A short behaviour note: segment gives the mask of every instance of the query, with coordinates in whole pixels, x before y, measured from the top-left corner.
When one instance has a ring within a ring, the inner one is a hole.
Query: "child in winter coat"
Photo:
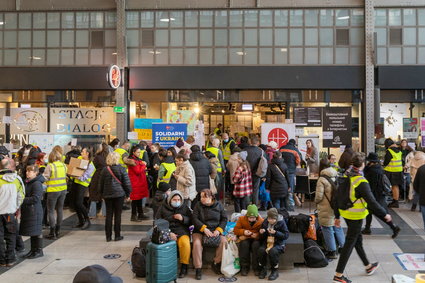
[[[250,201],[250,198],[253,192],[253,188],[250,168],[249,164],[246,160],[248,152],[244,151],[239,153],[239,160],[240,164],[232,177],[234,184],[234,188],[233,192],[234,200],[235,212],[239,212],[243,209],[246,209]]]
[[[157,212],[161,206],[164,202],[165,198],[166,200],[169,194],[170,196],[171,191],[171,187],[169,183],[160,182],[157,190],[155,193],[154,200],[153,198],[152,205],[153,212],[154,218],[157,214]]]
[[[261,245],[258,252],[259,256],[260,271],[259,275],[259,279],[264,279],[267,274],[267,259],[269,260],[271,268],[271,272],[268,278],[269,281],[275,280],[279,277],[278,268],[280,254],[284,252],[285,248],[285,242],[289,236],[289,232],[285,222],[282,216],[278,214],[277,208],[272,208],[267,211],[267,217],[264,221],[260,230],[260,237]]]
[[[238,220],[234,229],[234,234],[239,237],[240,243],[239,249],[239,253],[241,268],[241,276],[247,276],[249,272],[250,266],[250,262],[256,276],[259,276],[258,252],[260,245],[260,235],[259,231],[262,226],[264,219],[259,215],[257,206],[254,204],[250,204],[252,205],[248,205],[247,212],[245,216],[240,216]],[[251,250],[252,252],[252,262],[251,259]]]

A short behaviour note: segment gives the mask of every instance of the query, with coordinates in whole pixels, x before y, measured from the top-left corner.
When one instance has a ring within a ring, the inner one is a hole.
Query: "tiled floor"
[[[129,212],[125,211],[123,217],[123,227],[130,228],[123,232],[124,240],[119,242],[106,242],[102,227],[104,219],[93,220],[94,225],[89,231],[70,231],[62,237],[48,245],[44,250],[45,256],[34,260],[25,260],[10,269],[0,268],[0,282],[12,283],[17,282],[29,282],[33,283],[42,282],[52,282],[56,283],[71,282],[76,273],[85,266],[93,264],[99,264],[105,266],[111,273],[122,278],[124,282],[144,282],[144,279],[133,278],[129,262],[133,248],[143,236],[151,221],[145,221],[139,224],[135,224],[129,221]],[[362,263],[355,252],[351,257],[345,273],[356,283],[367,282],[391,282],[392,274],[403,274],[413,278],[417,272],[413,271],[405,271],[396,260],[393,254],[403,252],[397,243],[408,241],[413,237],[421,239],[422,243],[415,241],[420,246],[412,247],[418,252],[425,252],[425,235],[420,212],[410,212],[407,206],[396,210],[402,225],[406,225],[411,228],[408,236],[402,233],[397,241],[391,240],[390,231],[374,218],[372,225],[374,235],[365,237],[364,244],[371,262],[377,261],[381,262],[381,268],[371,277],[366,276]],[[314,269],[299,266],[291,270],[280,271],[278,282],[288,282],[327,283],[331,281],[337,262],[333,261],[326,268]],[[209,270],[204,270],[203,282],[218,282],[218,277]],[[249,282],[255,282],[259,281],[251,272],[248,277],[236,276],[238,281]],[[188,277],[177,281],[182,283],[191,282],[199,282],[194,279],[194,270],[190,269]],[[120,254],[122,258],[114,259],[103,259],[105,254]],[[308,212],[308,209],[300,209],[296,212]],[[66,222],[70,224],[72,219],[71,215]]]

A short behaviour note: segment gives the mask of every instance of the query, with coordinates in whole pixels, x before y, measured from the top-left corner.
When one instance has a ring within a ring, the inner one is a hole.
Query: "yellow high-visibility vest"
[[[235,142],[234,140],[228,140],[230,141],[226,144],[227,145],[223,147],[223,142],[221,143],[221,147],[223,154],[223,159],[228,161],[230,158],[231,154],[231,150],[230,148],[232,143],[236,143]]]
[[[219,159],[219,150],[221,149],[214,147],[210,147],[206,149],[208,151],[214,154],[216,157],[218,161],[218,165],[217,170],[218,173],[221,173],[222,171],[221,163]]]
[[[90,184],[93,176],[96,170],[97,169],[94,169],[90,176],[87,180],[83,181],[82,181],[77,178],[75,178],[74,182],[81,185],[85,187],[89,187]],[[94,168],[94,166],[93,162],[90,162],[90,166],[91,164]]]
[[[388,150],[391,154],[392,155],[392,159],[391,160],[387,166],[385,166],[384,170],[388,172],[401,172],[403,171],[402,160],[402,153],[401,151],[397,153],[393,151],[393,150],[389,148]]]
[[[67,168],[66,168],[65,164],[59,161],[55,161],[55,162],[49,164],[51,168],[51,175],[50,179],[46,182],[47,188],[46,192],[59,192],[65,190],[67,190],[66,173]]]
[[[125,153],[129,153],[124,149],[122,148],[119,148],[115,149],[115,153],[116,152],[120,154],[120,159],[119,161],[120,165],[127,169],[127,165],[124,163],[123,156]]]
[[[368,181],[362,176],[353,176],[355,177],[350,177],[350,198],[353,203],[353,207],[350,208],[346,210],[343,210],[339,209],[340,215],[345,218],[351,220],[360,220],[366,218],[366,216],[370,213],[367,209],[367,205],[366,201],[362,198],[358,199],[355,197],[356,189],[361,183],[368,183]]]
[[[169,183],[171,179],[172,174],[173,174],[177,167],[176,167],[175,163],[162,163],[162,164],[167,171],[165,175],[160,180],[158,177],[157,186],[161,182]]]

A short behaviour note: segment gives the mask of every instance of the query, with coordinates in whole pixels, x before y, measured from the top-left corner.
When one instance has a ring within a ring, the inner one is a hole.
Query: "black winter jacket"
[[[189,226],[191,225],[191,221],[192,213],[190,209],[187,205],[183,204],[183,197],[179,191],[173,191],[168,197],[166,202],[160,207],[156,214],[156,219],[164,219],[168,221],[170,226],[171,233],[177,234],[178,237],[184,235],[189,235]],[[170,203],[172,198],[179,193],[182,200],[180,207],[176,208],[172,207]],[[182,215],[183,219],[182,221],[173,218],[176,213]]]
[[[204,157],[202,152],[194,152],[190,154],[190,160],[189,160],[193,168],[194,168],[196,181],[196,189],[198,193],[204,189],[208,189],[210,188],[209,177],[212,172],[212,167],[209,161],[206,157]]]
[[[25,193],[25,197],[21,206],[21,220],[20,225],[19,234],[25,236],[37,236],[42,234],[42,230],[43,210],[42,206],[41,201],[43,197],[43,188],[42,183],[45,181],[43,175],[38,175],[33,179],[27,182],[26,181]]]
[[[248,153],[247,156],[246,160],[247,160],[250,166],[252,176],[258,178],[255,174],[259,165],[259,164],[261,157],[263,151],[258,147],[247,144],[240,144],[240,148]]]
[[[379,163],[375,163],[377,164],[369,164],[365,167],[364,172],[364,177],[368,180],[372,193],[377,201],[381,203],[379,200],[381,200],[385,198],[384,193],[383,195],[382,178],[384,174],[384,171],[382,167]]]
[[[106,158],[104,155],[100,154],[96,154],[94,158],[93,163],[96,169],[95,173],[94,174],[90,183],[89,190],[89,197],[90,201],[100,201],[102,200],[102,196],[100,192],[99,187],[100,177],[103,169],[107,166],[106,162]]]
[[[120,180],[121,184],[112,176],[107,167],[104,168],[101,173],[99,185],[99,190],[101,194],[104,199],[113,198],[125,197],[129,197],[131,190],[132,190],[130,180],[127,172],[125,168],[120,165],[112,165],[110,167],[115,176]]]
[[[267,237],[270,236],[274,236],[274,247],[278,247],[281,252],[283,252],[285,248],[285,245],[286,241],[289,237],[289,232],[286,224],[283,218],[278,220],[274,227],[275,232],[276,231],[274,235],[270,234],[267,229],[268,229],[269,223],[267,218],[263,221],[262,227],[265,231],[262,235],[260,232],[260,241],[263,243],[261,244],[267,246]]]
[[[203,205],[201,201],[198,201],[195,206],[192,217],[192,221],[194,225],[194,233],[201,233],[200,231],[203,226],[206,225],[206,228],[213,232],[219,227],[220,232],[224,231],[227,224],[227,216],[225,211],[221,203],[216,200],[211,206],[207,206]]]
[[[270,195],[272,199],[284,198],[288,195],[289,181],[288,176],[287,167],[282,158],[273,158],[270,165],[268,166],[266,178],[266,189],[270,191]]]
[[[425,206],[425,165],[422,165],[418,170],[415,177],[413,186],[416,193],[419,194],[420,198],[419,199],[419,203],[421,206]]]

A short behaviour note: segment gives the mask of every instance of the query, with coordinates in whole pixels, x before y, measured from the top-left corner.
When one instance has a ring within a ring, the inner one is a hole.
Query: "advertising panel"
[[[418,126],[419,128],[418,122],[418,118],[403,118],[403,138],[408,139],[415,139],[418,137],[419,133]]]
[[[167,148],[174,146],[179,138],[183,138],[185,141],[187,137],[187,123],[152,123],[152,143],[159,143],[161,147]]]

